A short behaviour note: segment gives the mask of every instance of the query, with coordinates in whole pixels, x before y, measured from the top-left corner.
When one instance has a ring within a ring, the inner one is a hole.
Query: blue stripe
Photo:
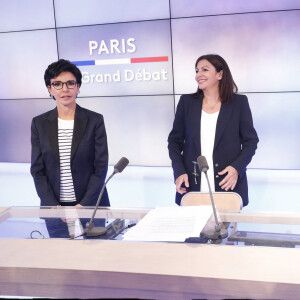
[[[95,61],[94,60],[91,60],[87,61],[76,61],[70,62],[76,65],[77,66],[82,66],[91,65],[95,65]]]

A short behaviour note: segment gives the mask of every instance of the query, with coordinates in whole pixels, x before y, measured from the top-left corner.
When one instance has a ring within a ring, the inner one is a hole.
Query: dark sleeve
[[[107,138],[105,126],[103,117],[101,114],[100,116],[94,130],[95,147],[94,152],[95,150],[94,169],[94,174],[91,175],[88,183],[86,192],[80,202],[81,205],[86,206],[95,205],[90,202],[94,201],[91,199],[97,199],[100,191],[104,185],[108,167],[108,151]]]
[[[59,202],[55,196],[54,192],[49,182],[46,172],[46,170],[42,155],[40,143],[39,132],[37,128],[35,122],[33,118],[31,126],[31,166],[30,170],[33,177],[37,193],[41,200],[41,206],[54,206],[59,205]]]
[[[243,99],[241,100],[240,121],[240,126],[239,131],[241,143],[241,151],[239,155],[231,165],[237,170],[239,174],[241,174],[246,171],[246,167],[251,161],[255,153],[257,146],[259,140],[255,129],[253,123],[252,115],[247,97],[243,95]]]
[[[187,173],[184,165],[183,154],[185,139],[185,120],[184,103],[182,95],[177,106],[176,112],[173,124],[173,127],[169,135],[168,140],[168,144],[169,156],[171,160],[174,174],[175,181],[180,175]]]

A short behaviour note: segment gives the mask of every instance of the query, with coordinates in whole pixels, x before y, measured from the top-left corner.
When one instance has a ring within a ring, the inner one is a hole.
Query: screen
[[[195,62],[200,55],[211,53],[219,54],[227,61],[240,92],[248,97],[255,127],[260,140],[257,151],[249,167],[264,169],[300,169],[300,161],[297,154],[300,142],[298,137],[300,102],[300,82],[297,75],[300,65],[300,1],[246,1],[230,0],[226,1],[170,0],[125,0],[108,1],[52,0],[42,1],[34,0],[26,1],[13,0],[2,2],[0,12],[0,141],[0,162],[30,162],[30,128],[32,117],[56,107],[45,86],[43,76],[48,65],[60,58],[68,59],[79,67],[83,75],[83,82],[77,102],[81,106],[100,113],[104,116],[109,148],[109,164],[113,165],[123,156],[128,156],[131,165],[142,166],[171,166],[167,148],[167,139],[173,123],[176,108],[180,95],[195,92],[197,88],[195,80]]]

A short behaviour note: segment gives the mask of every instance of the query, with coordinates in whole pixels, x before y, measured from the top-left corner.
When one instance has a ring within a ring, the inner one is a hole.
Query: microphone
[[[221,228],[220,224],[219,224],[216,212],[216,209],[211,189],[210,184],[208,177],[207,172],[209,168],[205,156],[199,156],[197,159],[197,163],[199,167],[199,170],[205,174],[209,189],[210,197],[214,215],[216,226],[215,224],[215,229],[210,229],[205,232],[204,233],[205,236],[213,240],[223,239],[227,237],[228,236],[228,232],[225,228]]]
[[[197,159],[197,163],[200,171],[203,172],[207,172],[209,168],[205,156],[199,156]]]
[[[129,162],[129,160],[127,158],[123,157],[122,157],[114,167],[114,171],[113,174],[120,173],[125,169]]]
[[[99,236],[104,234],[108,231],[106,227],[94,227],[93,221],[97,210],[105,188],[108,182],[115,174],[120,173],[125,169],[129,162],[128,158],[122,157],[117,163],[114,167],[114,171],[106,181],[103,186],[100,193],[92,216],[89,222],[86,224],[85,235],[90,236]]]

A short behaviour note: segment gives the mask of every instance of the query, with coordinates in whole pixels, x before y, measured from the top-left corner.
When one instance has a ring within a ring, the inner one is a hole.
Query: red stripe
[[[168,61],[168,56],[164,56],[160,57],[152,57],[136,58],[131,58],[131,63],[140,63],[157,62],[164,62]]]

